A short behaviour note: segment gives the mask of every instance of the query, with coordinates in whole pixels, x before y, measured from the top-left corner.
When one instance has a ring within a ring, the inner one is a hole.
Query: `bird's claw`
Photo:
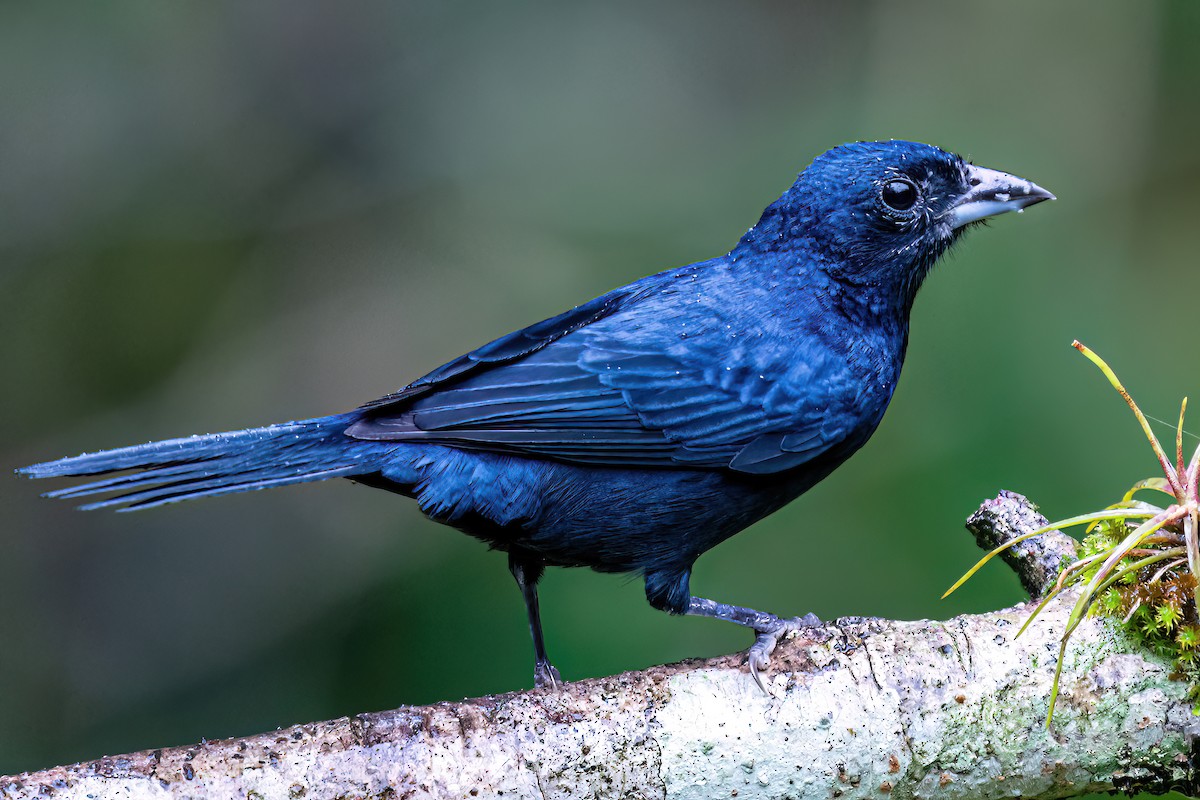
[[[748,666],[754,681],[765,694],[772,695],[764,683],[761,674],[768,669],[770,664],[770,657],[780,640],[803,632],[821,624],[819,619],[810,613],[802,617],[787,619],[776,619],[765,626],[754,628],[757,634],[755,643],[748,650]]]
[[[553,665],[546,661],[540,661],[535,664],[534,685],[537,689],[547,688],[555,689],[562,685],[563,681],[559,672]]]

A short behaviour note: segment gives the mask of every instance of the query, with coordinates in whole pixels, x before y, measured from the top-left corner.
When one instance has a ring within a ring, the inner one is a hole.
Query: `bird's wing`
[[[413,399],[428,393],[440,386],[495,365],[507,363],[540,350],[549,344],[578,329],[609,316],[639,299],[649,289],[631,285],[612,291],[556,316],[506,335],[446,363],[397,391],[363,405],[361,409],[401,408]]]
[[[847,432],[846,415],[825,400],[837,395],[838,369],[831,359],[790,357],[786,363],[756,363],[755,350],[720,340],[663,346],[664,338],[653,325],[625,326],[619,312],[631,298],[606,296],[560,316],[505,337],[447,364],[404,390],[363,408],[365,415],[346,432],[361,439],[436,443],[465,448],[522,454],[590,465],[692,468],[726,468],[749,473],[775,473],[807,462],[844,438]]]

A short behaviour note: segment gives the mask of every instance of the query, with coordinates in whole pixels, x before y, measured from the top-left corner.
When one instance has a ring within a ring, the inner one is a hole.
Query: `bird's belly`
[[[674,567],[689,567],[700,554],[786,504],[814,482],[800,487],[785,479],[742,475],[721,471],[648,470],[598,470],[567,467],[560,470],[561,482],[547,500],[542,521],[522,539],[522,546],[530,548],[552,563],[589,566],[602,571],[653,570]]]
[[[382,481],[365,481],[415,497],[428,517],[459,529],[502,550],[519,549],[536,555],[550,565],[591,567],[601,571],[618,572],[689,566],[700,554],[777,509],[812,486],[834,468],[815,465],[781,476],[754,476],[725,471],[593,467],[442,447],[399,448],[396,467],[383,470]]]

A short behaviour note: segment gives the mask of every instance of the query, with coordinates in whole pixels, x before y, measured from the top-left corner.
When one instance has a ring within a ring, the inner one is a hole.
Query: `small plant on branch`
[[[1200,446],[1186,464],[1184,459],[1183,440],[1187,398],[1182,401],[1175,438],[1174,459],[1167,454],[1144,415],[1110,367],[1090,349],[1076,340],[1072,345],[1101,369],[1135,414],[1165,475],[1137,482],[1118,502],[1100,511],[1061,520],[1015,538],[989,552],[942,596],[950,595],[995,555],[1025,540],[1053,530],[1087,524],[1080,557],[1063,569],[1053,587],[1035,608],[1017,635],[1024,631],[1048,603],[1069,587],[1082,587],[1061,639],[1046,723],[1050,723],[1055,706],[1066,647],[1073,632],[1088,613],[1112,617],[1157,654],[1174,659],[1175,677],[1189,682],[1192,701],[1200,703],[1200,619],[1197,615],[1200,567]],[[1140,498],[1145,492],[1170,499],[1156,504]]]

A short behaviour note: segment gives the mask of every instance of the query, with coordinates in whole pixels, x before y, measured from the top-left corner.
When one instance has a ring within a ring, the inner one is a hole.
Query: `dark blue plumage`
[[[809,489],[861,447],[879,424],[899,377],[915,293],[932,265],[971,222],[1052,197],[1023,179],[970,165],[959,157],[928,145],[893,141],[844,145],[819,156],[725,257],[652,275],[470,352],[394,393],[346,414],[238,432],[167,441],[54,461],[20,470],[33,477],[126,474],[48,493],[63,498],[116,493],[84,508],[143,508],[181,500],[341,476],[416,498],[425,514],[505,550],[529,608],[540,686],[558,679],[544,652],[535,585],[545,566],[582,566],[644,575],[649,603],[670,612],[715,616],[750,626],[759,634],[749,660],[756,679],[778,637],[797,622],[690,596],[688,577],[698,555]]]

